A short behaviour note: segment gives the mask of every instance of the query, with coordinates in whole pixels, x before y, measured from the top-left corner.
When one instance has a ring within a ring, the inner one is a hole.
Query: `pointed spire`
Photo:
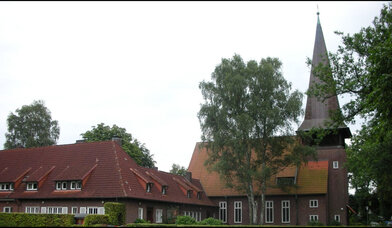
[[[330,120],[330,116],[329,112],[332,110],[333,111],[340,109],[337,96],[336,95],[330,97],[324,101],[320,100],[313,96],[308,96],[307,99],[305,114],[305,119],[301,125],[298,130],[302,130],[307,131],[314,127],[325,127],[325,121]],[[319,18],[319,12],[317,12],[317,23],[315,41],[313,53],[311,72],[310,73],[309,88],[315,84],[323,83],[321,80],[313,75],[314,66],[321,64],[325,65],[329,65],[327,50],[324,38],[322,29]],[[346,126],[342,126],[342,128],[347,128]]]

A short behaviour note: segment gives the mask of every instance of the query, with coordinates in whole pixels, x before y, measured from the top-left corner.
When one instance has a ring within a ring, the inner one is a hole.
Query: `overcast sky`
[[[312,57],[317,21],[317,4],[320,12],[320,19],[328,51],[334,52],[341,43],[340,37],[333,33],[337,30],[352,34],[371,24],[375,16],[379,16],[380,10],[385,2],[121,2],[2,2],[0,4],[0,104],[0,149],[3,149],[7,127],[6,119],[9,114],[24,105],[29,105],[35,100],[43,100],[54,120],[58,120],[60,128],[59,144],[71,144],[81,138],[80,134],[101,123],[123,127],[150,150],[160,170],[169,171],[173,163],[188,167],[196,142],[200,141],[201,132],[197,114],[203,101],[198,84],[204,80],[210,80],[211,74],[222,58],[231,58],[236,52],[246,61],[277,56],[283,63],[283,76],[292,83],[292,88],[305,92],[308,86],[310,70],[305,63],[307,57]],[[355,125],[349,125],[353,134],[359,127]],[[341,105],[346,101],[340,98]]]

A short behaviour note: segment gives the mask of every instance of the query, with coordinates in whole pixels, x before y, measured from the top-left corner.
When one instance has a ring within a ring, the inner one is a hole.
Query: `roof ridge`
[[[124,185],[123,176],[122,178],[121,168],[120,166],[118,157],[116,147],[116,143],[114,141],[110,141],[112,142],[112,146],[115,156],[115,164],[117,169],[115,170],[118,171],[120,180],[120,185],[122,189],[124,196],[126,197],[128,196],[125,189]]]

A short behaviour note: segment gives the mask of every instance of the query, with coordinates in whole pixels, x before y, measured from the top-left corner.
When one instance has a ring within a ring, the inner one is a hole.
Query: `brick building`
[[[156,223],[169,223],[171,218],[179,214],[187,214],[198,220],[213,216],[216,208],[210,199],[206,196],[199,181],[194,179],[171,174],[153,169],[144,168],[137,165],[121,147],[117,141],[106,141],[103,142],[79,143],[67,145],[49,146],[36,148],[4,150],[0,152],[0,212],[14,212],[64,214],[74,214],[78,217],[82,217],[88,214],[104,214],[104,202],[120,202],[126,204],[126,223],[134,222],[138,217]]]
[[[318,159],[298,168],[288,167],[272,178],[266,193],[265,218],[264,224],[284,225],[305,225],[312,220],[316,220],[329,225],[334,219],[342,224],[347,224],[348,186],[347,169],[343,166],[346,161],[345,144],[344,139],[352,136],[348,126],[340,126],[337,132],[327,135],[317,148]],[[218,217],[228,224],[249,224],[249,209],[246,194],[232,189],[227,189],[216,172],[209,173],[204,165],[208,155],[205,147],[201,147],[197,142],[188,169],[196,179],[200,179],[201,183],[210,199],[219,207]],[[328,128],[324,122],[330,120],[330,110],[340,110],[337,95],[330,97],[323,102],[314,97],[307,97],[305,118],[298,130],[307,132],[314,127]],[[327,64],[329,59],[325,58],[327,51],[320,22],[318,17],[312,63],[315,67],[320,63]],[[275,185],[281,178],[291,180],[297,187],[283,191]],[[319,79],[313,75],[313,67],[311,69],[309,87],[316,83],[321,83]],[[259,205],[258,214],[260,209]]]

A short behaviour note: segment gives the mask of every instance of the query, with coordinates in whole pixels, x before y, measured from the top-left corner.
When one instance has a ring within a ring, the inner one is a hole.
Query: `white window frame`
[[[86,213],[89,214],[98,214],[98,207],[87,207]],[[92,210],[92,213],[89,211]]]
[[[162,186],[162,195],[166,195],[167,193],[167,186]]]
[[[227,223],[227,202],[225,201],[220,201],[219,204],[219,218],[223,223]]]
[[[282,200],[281,203],[282,208],[281,215],[282,223],[290,223],[290,201],[288,200]],[[285,220],[285,209],[287,212],[287,217]]]
[[[11,213],[12,211],[12,207],[3,207],[3,213]]]
[[[152,184],[151,183],[147,183],[146,186],[146,192],[150,193],[151,192]]]
[[[40,210],[40,207],[34,206],[26,206],[25,209],[25,213],[35,214],[39,214]]]
[[[242,201],[234,201],[234,223],[242,223]],[[238,215],[237,213],[238,211]]]
[[[273,223],[274,221],[274,206],[273,201],[266,201],[265,210],[265,223]],[[271,221],[269,218],[268,213],[270,213],[271,217]]]
[[[51,207],[47,207],[47,214],[67,214],[68,210],[67,210],[68,208],[67,207],[55,206],[49,206]]]
[[[61,186],[62,188],[62,183],[60,182],[56,182],[56,190],[61,190],[62,189]]]
[[[197,216],[196,221],[200,222],[201,220],[201,212],[196,212],[196,218]]]
[[[339,161],[333,161],[333,169],[338,169],[339,167]]]
[[[0,183],[0,191],[12,191],[13,189],[13,183]]]
[[[341,222],[340,217],[340,215],[335,214],[334,216],[334,220],[338,222]]]
[[[82,182],[81,181],[77,181],[76,184],[76,189],[79,190],[82,188]]]
[[[312,208],[318,208],[318,200],[316,199],[312,199],[314,200],[309,200],[309,207]]]
[[[140,207],[138,209],[138,217],[139,219],[143,219],[143,209],[144,208]]]
[[[71,207],[71,214],[77,214],[78,212],[78,207]]]
[[[67,190],[67,184],[68,186],[67,182],[61,182],[61,190]],[[65,186],[64,187],[64,185],[65,185]]]
[[[156,209],[156,216],[155,220],[156,218],[156,223],[162,223],[163,211],[163,209]]]
[[[30,191],[34,191],[38,190],[38,183],[36,182],[28,182],[27,185],[26,190]]]
[[[76,181],[71,181],[70,185],[70,189],[73,190],[77,189],[76,188]]]
[[[319,216],[317,215],[309,215],[309,221],[319,221]]]
[[[192,190],[188,190],[187,193],[187,198],[192,198],[193,191]]]

